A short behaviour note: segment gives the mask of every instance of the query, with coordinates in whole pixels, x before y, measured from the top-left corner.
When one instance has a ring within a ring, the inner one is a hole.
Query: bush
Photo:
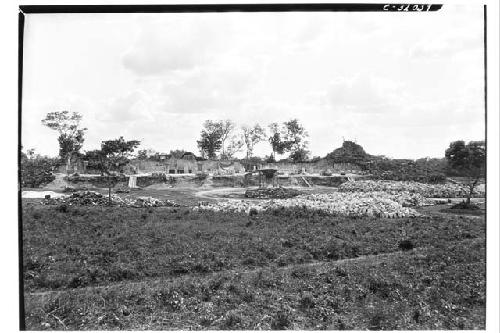
[[[21,162],[21,186],[24,187],[37,188],[41,186],[45,185],[53,181],[55,177],[52,173],[52,169],[56,166],[56,162],[54,159],[46,158],[38,158],[34,159],[23,159]]]
[[[402,240],[404,241],[400,241],[398,245],[398,248],[404,251],[408,251],[413,249],[414,247],[414,245],[412,241],[410,240]]]
[[[203,181],[207,179],[209,175],[207,174],[209,173],[202,172],[200,173],[196,173],[195,178],[195,179],[199,181]]]
[[[460,209],[475,210],[479,210],[480,208],[479,206],[473,203],[468,203],[465,201],[463,201],[450,207],[450,209]]]
[[[284,311],[279,311],[273,319],[271,323],[271,329],[274,330],[285,330],[291,326],[292,321],[288,312]]]
[[[60,204],[62,205],[58,205],[55,209],[56,209],[56,211],[63,213],[67,213],[68,211],[69,210],[67,205],[65,204]]]

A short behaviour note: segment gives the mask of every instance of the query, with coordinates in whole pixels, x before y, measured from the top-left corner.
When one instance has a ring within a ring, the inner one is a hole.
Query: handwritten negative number
[[[383,10],[386,11],[392,10],[392,11],[396,10],[397,11],[429,11],[431,7],[430,3],[426,5],[422,4],[414,4],[394,5],[386,4],[388,5],[384,5]]]

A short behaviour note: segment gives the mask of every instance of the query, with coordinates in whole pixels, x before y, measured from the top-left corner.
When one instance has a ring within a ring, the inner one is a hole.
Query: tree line
[[[307,150],[308,142],[308,133],[298,119],[292,119],[281,123],[271,123],[268,127],[269,133],[264,127],[257,123],[252,126],[244,125],[238,127],[232,120],[221,120],[217,121],[207,120],[203,123],[203,128],[197,141],[197,145],[203,158],[228,160],[234,158],[235,154],[245,149],[246,151],[246,159],[252,159],[256,144],[267,140],[271,147],[272,151],[271,155],[265,159],[269,161],[275,161],[277,156],[289,153],[288,158],[295,162],[302,162],[308,160],[310,152]]]
[[[296,118],[280,123],[272,123],[268,125],[267,129],[259,124],[238,126],[230,120],[205,120],[197,143],[202,158],[217,159],[233,159],[235,154],[245,149],[247,159],[252,159],[255,145],[266,140],[271,147],[272,153],[266,157],[267,162],[275,161],[278,155],[288,154],[288,158],[295,162],[301,162],[309,160],[308,141],[308,134],[303,125]],[[59,146],[59,160],[69,164],[74,156],[86,161],[89,167],[100,171],[110,179],[113,171],[119,170],[128,163],[134,152],[141,142],[137,140],[126,140],[122,137],[115,139],[102,141],[100,149],[88,151],[81,153],[87,129],[81,126],[82,117],[79,113],[66,111],[48,113],[45,118],[41,121],[43,125],[60,133],[57,139]],[[445,161],[450,171],[454,171],[456,176],[464,176],[470,179],[471,194],[480,179],[485,177],[486,159],[486,146],[485,141],[473,141],[467,142],[459,140],[450,143],[445,152]],[[49,173],[31,172],[36,169],[41,170],[55,164],[53,159],[35,154],[34,150],[28,150],[27,153],[21,152],[21,162],[22,174],[30,175],[26,167],[33,166],[28,170],[35,175],[33,179],[49,179]],[[134,157],[146,159],[154,152],[150,149],[142,149]],[[177,149],[169,151],[172,157],[181,158],[185,151]],[[334,154],[338,149],[326,156]]]

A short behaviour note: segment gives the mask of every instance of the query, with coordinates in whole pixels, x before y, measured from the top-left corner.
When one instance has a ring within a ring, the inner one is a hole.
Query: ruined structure
[[[196,160],[195,156],[191,154],[185,154],[179,159],[171,157],[167,159],[159,160],[131,160],[129,164],[126,168],[125,173],[152,173],[179,174],[194,174],[198,173],[221,174],[230,174],[241,173],[245,171],[243,166],[238,161],[224,161],[204,160],[200,161]]]

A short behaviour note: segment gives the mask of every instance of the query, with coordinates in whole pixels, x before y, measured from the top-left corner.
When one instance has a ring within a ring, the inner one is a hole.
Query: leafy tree
[[[291,158],[293,162],[304,162],[309,160],[309,156],[310,152],[307,150],[303,148],[298,148],[290,154],[290,158]]]
[[[51,112],[46,115],[45,119],[42,120],[42,124],[58,132],[59,134],[58,140],[59,144],[59,156],[69,164],[72,156],[79,153],[84,141],[84,134],[87,128],[81,128],[80,123],[82,119],[82,115],[75,112],[70,113],[69,111],[62,111],[58,112]]]
[[[88,162],[87,167],[87,169],[91,169],[100,171],[102,176],[104,175],[104,167],[102,161],[103,159],[101,150],[94,150],[90,151],[86,151],[84,155],[83,154],[83,159]]]
[[[43,156],[36,154],[34,149],[28,149],[25,153],[21,151],[21,162],[20,166],[21,174],[21,186],[24,188],[28,187],[31,188],[36,188],[49,183],[53,181],[55,178],[53,171],[58,165],[58,159]]]
[[[486,159],[486,152],[485,141],[471,141],[466,145],[464,141],[460,140],[458,141],[450,142],[449,148],[445,152],[445,156],[451,168],[460,172],[460,173],[468,178],[469,193],[467,197],[467,204],[470,205],[470,199],[473,193],[474,188],[478,183],[480,179],[485,177]]]
[[[201,132],[200,136],[202,137],[197,141],[198,147],[200,151],[203,158],[215,159],[217,156],[217,152],[221,149],[222,145],[222,138],[224,134],[221,122],[215,122],[210,120],[206,120],[203,125],[204,127]]]
[[[125,141],[123,137],[120,137],[119,139],[103,141],[101,144],[101,149],[88,152],[86,153],[90,160],[89,164],[97,165],[101,169],[101,174],[107,174],[108,190],[109,204],[111,204],[111,189],[114,184],[111,176],[113,176],[113,172],[121,171],[122,167],[128,163],[132,152],[140,145],[140,141],[135,140]]]
[[[246,157],[249,160],[253,155],[253,151],[256,144],[264,140],[266,135],[265,131],[266,130],[259,125],[260,124],[256,124],[252,127],[248,126],[242,126],[243,136],[243,140],[247,150]]]
[[[297,152],[299,155],[305,151],[308,143],[306,140],[308,134],[304,127],[299,123],[298,119],[293,119],[283,123],[284,127],[285,133],[284,132],[286,150],[290,151],[292,154]]]
[[[300,155],[302,150],[306,149],[308,143],[306,140],[308,134],[303,126],[299,122],[297,119],[292,119],[281,124],[273,123],[269,125],[271,133],[269,139],[273,152],[273,159],[276,153],[281,155],[286,152],[291,152],[290,158],[293,153],[297,152],[296,156]]]
[[[137,159],[142,160],[146,160],[148,159],[155,154],[155,151],[152,149],[140,149],[142,150],[138,150],[137,155]]]
[[[284,132],[282,127],[277,123],[270,123],[269,127],[271,134],[268,140],[271,145],[272,150],[272,154],[270,156],[268,160],[275,160],[276,153],[280,155],[286,151],[288,147],[284,137]]]

